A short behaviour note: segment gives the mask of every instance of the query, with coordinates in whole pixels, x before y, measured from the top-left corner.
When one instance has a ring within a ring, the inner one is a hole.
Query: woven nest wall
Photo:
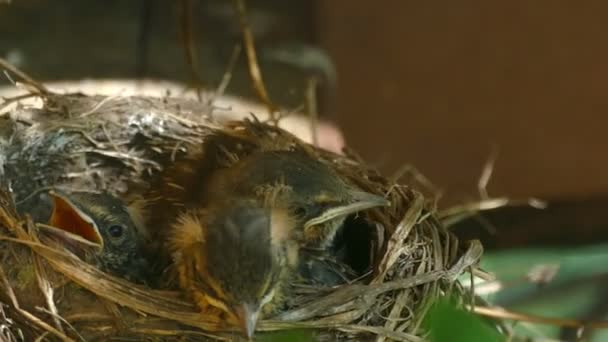
[[[42,336],[52,339],[91,340],[120,336],[139,339],[170,340],[186,337],[191,340],[235,337],[235,332],[212,332],[212,326],[183,293],[150,289],[107,275],[62,249],[49,246],[31,221],[18,215],[14,205],[36,200],[38,190],[53,187],[84,190],[105,190],[120,196],[131,191],[133,182],[144,186],[193,144],[204,144],[206,135],[222,128],[223,122],[214,117],[214,106],[195,101],[173,98],[87,96],[80,94],[61,95],[47,92],[42,95],[45,103],[40,107],[17,106],[1,117],[3,186],[0,194],[1,256],[0,280],[3,306],[3,337],[8,340],[33,339]],[[318,156],[333,166],[338,173],[364,190],[388,198],[392,206],[368,211],[365,218],[373,232],[368,242],[371,255],[371,271],[352,283],[305,294],[291,309],[259,322],[258,332],[301,328],[310,329],[329,339],[369,339],[404,341],[421,341],[426,334],[421,325],[425,312],[437,297],[451,294],[462,300],[469,298],[456,279],[477,262],[483,252],[478,242],[461,244],[441,224],[421,194],[408,186],[391,181],[366,166],[364,162],[352,154],[338,155],[317,149]],[[270,124],[258,123],[250,119],[263,130],[276,129]]]

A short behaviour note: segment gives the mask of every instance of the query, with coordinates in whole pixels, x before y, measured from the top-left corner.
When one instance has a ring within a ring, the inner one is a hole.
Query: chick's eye
[[[294,214],[301,218],[309,219],[317,217],[327,210],[332,205],[329,203],[315,203],[307,205],[298,207],[294,209]]]
[[[302,207],[298,207],[294,209],[294,214],[299,217],[305,217],[307,213],[307,212],[306,208]]]
[[[120,225],[113,225],[109,227],[108,232],[111,237],[116,238],[122,237],[124,233],[124,227]]]

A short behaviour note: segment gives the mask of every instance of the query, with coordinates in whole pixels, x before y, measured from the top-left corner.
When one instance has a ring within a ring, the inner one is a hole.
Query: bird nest
[[[0,317],[3,337],[8,340],[33,339],[38,336],[68,340],[92,340],[118,336],[127,338],[171,340],[186,337],[190,339],[230,339],[239,335],[232,331],[214,331],[213,326],[183,293],[150,289],[106,274],[64,250],[46,244],[31,221],[17,214],[15,202],[35,201],[37,191],[49,187],[108,191],[119,196],[129,192],[134,181],[145,185],[193,144],[203,144],[206,136],[222,128],[223,122],[214,116],[217,108],[208,103],[175,98],[87,96],[82,94],[56,94],[45,90],[36,94],[44,100],[40,107],[18,106],[2,116],[0,143],[4,184],[0,194],[0,217],[2,252],[0,277],[3,311]],[[381,176],[353,154],[338,155],[318,149],[319,157],[332,165],[338,173],[366,191],[387,197],[390,207],[371,209],[352,220],[364,220],[364,229],[353,229],[352,234],[365,234],[365,249],[369,254],[367,273],[345,285],[302,292],[291,308],[258,323],[258,335],[270,331],[297,329],[330,339],[368,339],[407,341],[421,341],[426,333],[421,324],[430,305],[439,297],[453,295],[463,301],[469,297],[456,278],[477,263],[483,251],[478,242],[461,244],[438,220],[432,207],[418,191]],[[273,125],[250,119],[249,123],[270,130],[275,129]]]

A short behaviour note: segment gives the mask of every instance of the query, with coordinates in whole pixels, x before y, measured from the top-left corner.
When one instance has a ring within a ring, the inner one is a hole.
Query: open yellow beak
[[[49,225],[85,239],[85,240],[94,244],[99,248],[103,248],[103,239],[95,222],[91,217],[79,209],[78,205],[70,200],[68,196],[54,191],[50,191],[49,194],[53,199],[53,209],[52,214],[49,220]]]

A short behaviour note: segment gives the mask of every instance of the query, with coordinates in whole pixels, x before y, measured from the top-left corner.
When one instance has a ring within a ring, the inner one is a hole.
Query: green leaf
[[[424,325],[429,333],[429,340],[433,342],[453,341],[456,342],[461,341],[465,342],[472,341],[488,342],[497,341],[504,341],[507,339],[481,317],[476,315],[456,306],[446,299],[442,299],[435,303],[429,311],[425,319]]]

